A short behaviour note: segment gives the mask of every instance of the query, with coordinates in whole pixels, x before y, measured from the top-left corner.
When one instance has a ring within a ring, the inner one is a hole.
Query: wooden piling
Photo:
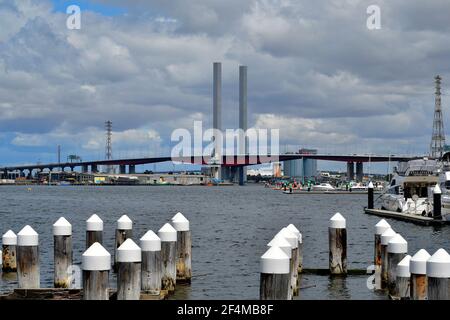
[[[410,271],[411,275],[410,286],[410,298],[413,300],[427,300],[428,281],[426,273],[426,264],[428,259],[430,258],[430,254],[425,250],[421,249],[411,258],[410,263]]]
[[[293,296],[298,296],[299,291],[298,286],[298,238],[296,234],[292,232],[286,227],[282,229],[281,230],[277,235],[284,237],[289,243],[291,247],[291,262],[292,266],[291,279],[291,283],[293,294]]]
[[[381,241],[380,239],[381,245],[381,289],[385,289],[387,288],[388,278],[388,255],[387,251],[388,243],[392,237],[396,235],[396,233],[392,228],[388,228],[381,236]]]
[[[103,222],[101,218],[95,214],[93,214],[86,222],[86,249],[90,248],[94,243],[97,243],[102,244],[103,242]]]
[[[436,220],[442,220],[442,216],[441,212],[442,208],[442,204],[441,199],[442,193],[438,182],[433,189],[433,219]]]
[[[369,185],[368,186],[368,209],[373,209],[374,207],[374,187],[372,182],[370,181]]]
[[[17,234],[17,269],[18,287],[21,289],[35,289],[40,287],[40,275],[39,252],[39,236],[28,224]]]
[[[109,300],[109,273],[111,266],[111,255],[100,243],[96,242],[89,247],[82,255],[83,285],[83,300]]]
[[[117,227],[115,231],[115,242],[114,263],[114,269],[113,267],[114,272],[117,272],[117,251],[120,246],[124,243],[126,239],[131,238],[132,238],[132,220],[126,215],[122,215],[117,221]]]
[[[387,259],[388,259],[387,263],[388,281],[388,291],[391,296],[394,297],[398,296],[398,293],[396,291],[396,281],[397,275],[396,273],[398,264],[404,259],[407,254],[408,250],[408,246],[407,242],[401,235],[397,233],[396,235],[389,240],[387,250]]]
[[[267,250],[265,254],[261,258],[260,290],[260,300],[289,300],[292,299],[288,296],[290,283],[290,258],[283,250],[276,246],[273,246]]]
[[[282,236],[278,234],[266,245],[270,248],[273,247],[277,247],[281,249],[286,255],[289,259],[289,280],[290,278],[288,285],[286,288],[287,292],[288,290],[287,297],[288,300],[292,300],[294,295],[293,280],[292,282],[293,276],[293,271],[294,273],[293,266],[294,266],[292,256],[292,247],[288,240]]]
[[[426,266],[428,281],[428,300],[449,300],[449,289],[450,267],[450,256],[445,250],[441,248],[434,253],[428,260]]]
[[[1,256],[2,262],[2,270],[4,273],[17,272],[17,236],[12,230],[8,230],[2,237],[2,258]]]
[[[410,298],[410,262],[411,256],[407,255],[398,263],[396,271],[396,295],[393,297],[404,300]]]
[[[331,275],[345,275],[347,272],[347,243],[346,220],[340,213],[336,213],[329,221],[329,267]]]
[[[172,219],[172,226],[176,229],[177,233],[177,259],[176,263],[177,273],[177,281],[189,283],[191,282],[192,274],[191,258],[192,256],[192,241],[191,236],[190,225],[189,221],[182,213],[178,212]]]
[[[141,249],[131,238],[127,238],[117,250],[117,262],[118,266],[117,283],[117,300],[139,300],[141,289]]]
[[[381,271],[382,266],[381,243],[381,234],[385,232],[386,230],[390,228],[390,225],[385,221],[387,220],[382,219],[375,225],[374,246],[374,255],[375,277],[375,289],[380,291],[381,287]]]
[[[301,232],[292,224],[291,224],[286,227],[290,230],[290,231],[297,235],[298,241],[298,273],[302,273],[303,269],[303,244],[302,237],[303,239]]]
[[[143,292],[152,295],[159,295],[161,291],[162,270],[161,249],[161,239],[152,231],[150,230],[141,237],[140,242],[142,253],[141,287]]]
[[[69,288],[71,283],[72,274],[71,273],[71,268],[73,263],[72,240],[72,226],[63,216],[53,224],[54,252],[54,288]]]
[[[162,267],[162,271],[161,290],[167,290],[168,292],[172,292],[175,290],[176,282],[176,252],[177,232],[168,222],[158,231],[158,235],[161,240],[161,249]]]

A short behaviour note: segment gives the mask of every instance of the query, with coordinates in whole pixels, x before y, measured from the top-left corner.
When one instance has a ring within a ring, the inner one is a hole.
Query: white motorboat
[[[328,183],[320,183],[320,184],[312,186],[312,190],[315,191],[333,191],[336,189]]]

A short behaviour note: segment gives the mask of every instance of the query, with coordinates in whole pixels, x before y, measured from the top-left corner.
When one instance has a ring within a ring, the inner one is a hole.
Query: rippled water
[[[186,187],[166,186],[62,187],[34,186],[31,191],[21,186],[0,186],[0,224],[2,233],[12,228],[16,233],[28,223],[40,234],[41,287],[53,286],[53,249],[52,224],[62,215],[73,224],[74,258],[76,264],[80,263],[85,241],[85,220],[95,212],[104,220],[104,245],[109,251],[113,251],[115,222],[123,214],[127,214],[134,222],[134,239],[138,239],[149,229],[156,231],[177,212],[181,211],[190,220],[193,238],[193,278],[191,286],[179,286],[173,299],[257,299],[259,294],[259,257],[266,249],[266,245],[276,232],[288,223],[294,223],[302,231],[304,242],[304,267],[309,268],[328,268],[328,219],[336,212],[340,212],[347,218],[348,240],[348,257],[349,269],[365,269],[371,264],[373,252],[373,227],[380,218],[364,214],[362,209],[366,202],[366,195],[287,195],[255,184],[242,187],[208,187],[194,186]],[[366,276],[354,276],[343,279],[330,279],[325,276],[303,275],[301,286],[306,288],[301,293],[301,299],[374,299],[385,298],[366,289]],[[407,239],[412,253],[423,247],[431,253],[441,247],[450,249],[450,227],[426,227],[389,219],[392,227]],[[8,279],[3,274],[1,284],[1,291],[7,291],[16,286],[14,279]],[[111,285],[115,287],[115,277],[111,275]]]

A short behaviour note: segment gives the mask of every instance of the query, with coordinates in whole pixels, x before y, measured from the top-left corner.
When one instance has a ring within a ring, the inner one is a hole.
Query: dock
[[[378,209],[369,209],[365,208],[364,211],[367,214],[396,219],[399,220],[427,226],[430,225],[442,225],[449,224],[450,221],[440,220],[436,220],[430,217],[425,217],[425,216],[403,213],[398,212]]]
[[[315,191],[297,190],[293,190],[293,192],[291,192],[288,190],[282,192],[285,194],[290,194],[288,195],[298,194],[302,195],[311,194],[333,194],[331,195],[340,194],[344,194],[348,195],[353,194],[359,194],[359,195],[369,193],[366,191],[341,191],[335,190],[337,191]],[[381,192],[374,192],[375,194],[380,193],[381,195]]]

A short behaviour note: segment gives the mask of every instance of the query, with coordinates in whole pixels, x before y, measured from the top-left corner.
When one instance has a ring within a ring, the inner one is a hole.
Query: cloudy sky
[[[449,118],[450,58],[450,2],[445,0],[381,0],[377,1],[351,0],[196,0],[62,1],[0,0],[0,164],[24,163],[56,161],[57,144],[61,145],[63,156],[76,153],[86,159],[104,158],[104,121],[113,120],[113,153],[115,158],[169,154],[171,148],[170,135],[175,128],[192,128],[194,120],[202,120],[205,127],[210,127],[212,120],[212,62],[223,62],[223,120],[225,128],[235,128],[238,122],[238,65],[247,65],[249,84],[249,126],[259,128],[280,128],[281,145],[290,148],[297,146],[318,148],[320,152],[399,154],[427,153],[429,148],[434,104],[433,76],[440,74],[443,78],[443,107],[445,120]],[[81,7],[81,30],[68,30],[66,8],[73,3]],[[367,29],[367,6],[377,4],[381,10],[381,30]]]

